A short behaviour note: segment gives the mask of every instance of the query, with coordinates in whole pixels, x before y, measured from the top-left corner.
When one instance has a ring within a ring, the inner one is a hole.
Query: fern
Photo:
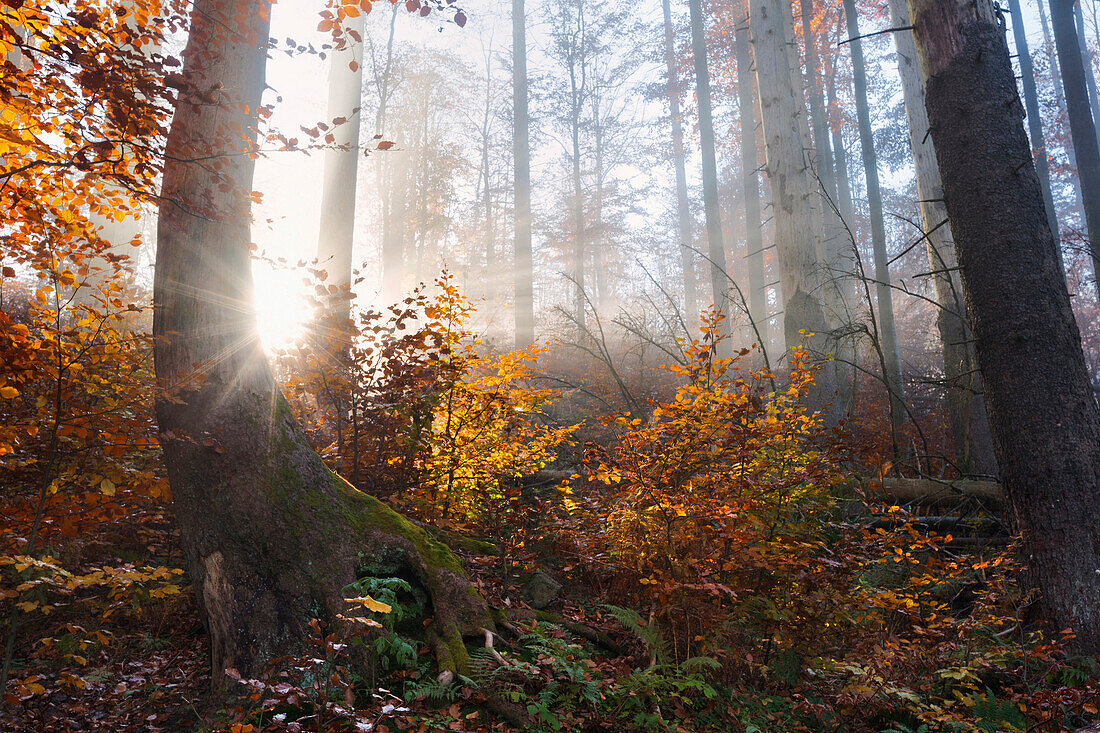
[[[634,610],[604,603],[603,607],[625,628],[637,637],[645,646],[647,651],[657,664],[662,664],[666,662],[668,657],[668,647],[657,625],[655,620],[646,621]]]

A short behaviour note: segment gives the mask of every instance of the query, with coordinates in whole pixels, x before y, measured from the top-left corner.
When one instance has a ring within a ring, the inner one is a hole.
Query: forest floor
[[[212,692],[207,639],[187,576],[170,507],[143,500],[116,521],[104,522],[75,540],[50,548],[77,577],[88,577],[105,569],[142,580],[150,568],[179,569],[173,592],[158,597],[129,587],[124,595],[116,585],[77,584],[68,603],[53,604],[48,613],[31,615],[19,628],[12,675],[20,702],[0,716],[0,731],[18,733],[33,731],[231,731],[237,733],[264,730],[247,695],[230,699]],[[336,696],[322,729],[301,717],[301,726],[278,726],[278,730],[479,731],[524,729],[621,730],[621,712],[590,706],[587,712],[543,704],[540,695],[570,679],[580,687],[569,694],[600,696],[598,680],[620,680],[649,663],[645,646],[580,586],[552,593],[552,613],[530,609],[520,588],[506,592],[500,581],[499,558],[460,551],[473,582],[494,607],[510,609],[508,627],[535,649],[528,664],[517,661],[509,682],[500,676],[493,688],[510,690],[509,706],[527,716],[523,723],[500,713],[500,702],[486,685],[463,679],[445,690],[434,683],[435,669],[426,644],[413,644],[417,660],[389,673],[379,670],[371,696],[344,708],[354,684],[362,695],[362,678],[351,680]],[[400,699],[387,693],[410,683],[421,688]],[[497,648],[507,654],[517,648],[498,637]],[[683,705],[673,699],[673,715],[689,717]],[[476,676],[484,678],[484,662]]]

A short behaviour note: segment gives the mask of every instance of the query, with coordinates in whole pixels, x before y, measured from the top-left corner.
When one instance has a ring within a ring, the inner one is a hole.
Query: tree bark
[[[672,153],[676,179],[677,217],[681,265],[683,276],[685,321],[690,329],[698,322],[699,308],[696,290],[697,286],[692,241],[692,227],[686,177],[685,152],[680,105],[681,90],[675,60],[675,41],[671,15],[670,0],[662,0],[664,27],[665,56],[667,71],[666,95],[669,102],[673,148]]]
[[[892,300],[893,291],[888,261],[882,199],[878,175],[877,161],[867,99],[867,80],[857,15],[854,0],[844,0],[843,4],[851,54],[856,107],[870,218],[878,311],[878,335],[886,372],[883,377],[889,393],[892,429],[896,432],[906,420],[905,400]]]
[[[720,330],[727,335],[731,333],[730,315],[727,300],[726,264],[718,194],[717,169],[704,22],[701,0],[688,0],[691,28],[702,158],[702,170],[704,205],[711,276],[712,299],[713,307],[727,319]],[[731,350],[728,342],[722,350],[723,355],[728,356]]]
[[[180,97],[167,142],[154,288],[155,367],[158,383],[157,418],[183,546],[211,645],[214,680],[219,684],[227,667],[254,676],[274,657],[302,650],[311,617],[333,622],[346,608],[343,588],[363,576],[405,576],[425,591],[433,603],[434,620],[428,630],[443,667],[460,670],[469,662],[461,637],[491,623],[484,602],[473,590],[455,557],[418,528],[331,472],[309,445],[275,384],[258,339],[250,264],[250,199],[256,150],[257,112],[263,91],[270,9],[268,0],[196,0],[183,62]]]
[[[1072,625],[1079,648],[1089,654],[1100,651],[1100,572],[1100,415],[1088,376],[1079,333],[1061,272],[1031,155],[1007,46],[991,0],[908,0],[925,85],[927,109],[973,329],[1002,483],[1030,570],[1040,590],[1042,608],[1056,631]]]
[[[763,252],[763,238],[758,171],[759,167],[755,123],[755,76],[752,71],[751,51],[749,33],[749,20],[746,1],[746,11],[744,21],[735,28],[735,46],[738,80],[742,163],[742,197],[744,202],[749,293],[748,311],[760,339],[760,350],[766,357],[769,341],[769,322],[767,314],[766,285]]]
[[[346,23],[345,36],[346,46],[331,52],[328,86],[327,120],[330,124],[338,117],[347,121],[334,127],[335,140],[332,147],[326,150],[324,159],[320,224],[317,251],[318,265],[328,273],[327,285],[350,290],[352,281],[357,179],[359,157],[363,72],[363,37],[366,15],[361,13]],[[331,316],[338,331],[350,320],[350,300],[341,299]]]
[[[793,86],[791,50],[787,35],[791,6],[781,0],[750,0],[751,28],[766,154],[766,167],[770,188],[782,292],[785,337],[788,348],[804,346],[823,367],[817,372],[815,384],[807,398],[809,408],[823,411],[828,422],[833,424],[840,416],[836,395],[836,372],[828,358],[829,343],[813,227],[812,196],[805,153],[809,148],[805,133],[806,110],[801,88]]]
[[[938,305],[937,320],[943,358],[947,411],[951,427],[956,466],[964,476],[997,476],[997,467],[984,400],[963,299],[954,242],[952,238],[934,146],[928,136],[929,124],[925,104],[924,87],[912,33],[899,32],[894,34],[909,130],[909,139],[915,167],[918,201],[935,298]],[[909,26],[910,22],[905,0],[890,0],[891,26],[898,28]]]
[[[514,127],[513,133],[515,230],[514,235],[515,340],[518,349],[535,343],[534,323],[530,157],[530,140],[528,106],[525,15],[524,0],[512,0],[513,78],[513,105]]]
[[[1100,272],[1100,163],[1100,146],[1097,142],[1096,131],[1087,88],[1086,73],[1076,33],[1072,3],[1068,0],[1057,0],[1050,5],[1051,19],[1063,84],[1078,175],[1094,273]],[[1100,290],[1100,280],[1096,284]]]

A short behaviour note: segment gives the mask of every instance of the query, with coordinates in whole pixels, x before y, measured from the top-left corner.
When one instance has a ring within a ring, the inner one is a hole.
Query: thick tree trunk
[[[785,339],[789,349],[804,345],[816,360],[823,363],[806,403],[813,409],[825,411],[826,420],[832,424],[841,416],[836,398],[836,372],[828,355],[830,348],[813,227],[812,193],[805,154],[809,147],[806,137],[806,111],[801,88],[793,86],[792,53],[786,30],[791,21],[790,5],[780,0],[750,0],[751,28],[766,154],[766,167],[770,188],[782,292]]]
[[[755,123],[755,76],[752,71],[751,51],[749,33],[749,21],[746,1],[746,13],[743,22],[739,23],[735,31],[736,58],[738,78],[742,164],[742,194],[745,211],[747,262],[749,288],[748,311],[756,331],[759,335],[761,352],[766,356],[769,342],[769,323],[767,315],[766,286],[763,252],[763,237],[758,176],[759,167]]]
[[[1096,130],[1090,104],[1085,69],[1076,33],[1073,8],[1070,0],[1055,0],[1050,6],[1051,18],[1065,95],[1084,213],[1089,236],[1089,245],[1094,267],[1094,275],[1100,271],[1100,146],[1097,142]],[[1100,278],[1096,284],[1100,290]]]
[[[1100,649],[1100,420],[1064,278],[1061,273],[1027,139],[1007,46],[991,0],[908,0],[925,85],[926,103],[977,349],[1001,479],[1046,616],[1056,631],[1072,625],[1080,648],[1091,654]]]
[[[691,28],[702,158],[702,169],[704,204],[711,277],[712,299],[713,306],[728,319],[722,327],[722,334],[731,334],[730,315],[727,300],[726,264],[718,194],[716,152],[715,148],[704,23],[701,0],[688,0]],[[730,350],[728,342],[721,353],[728,357]]]
[[[943,198],[942,185],[934,147],[928,134],[929,126],[925,103],[924,87],[912,33],[897,32],[894,36],[909,128],[909,138],[916,172],[917,194],[934,292],[938,306],[937,321],[943,355],[947,410],[951,426],[955,461],[963,475],[997,476],[997,468],[984,400],[962,294],[954,243]],[[890,0],[891,25],[898,28],[911,25],[905,0]]]
[[[311,617],[331,621],[345,609],[343,587],[361,577],[403,575],[425,590],[434,605],[430,630],[442,666],[460,670],[468,660],[460,637],[490,623],[486,605],[472,589],[455,557],[418,528],[334,474],[309,447],[271,375],[257,335],[250,264],[249,199],[253,177],[257,114],[264,82],[270,6],[266,0],[196,0],[184,55],[183,86],[167,143],[154,289],[155,367],[161,392],[156,411],[182,542],[211,643],[214,678],[219,682],[226,667],[256,675],[271,658],[301,649]]]
[[[327,122],[343,117],[347,121],[333,129],[335,136],[334,147],[325,151],[323,174],[320,227],[317,249],[318,265],[328,272],[327,284],[350,290],[352,278],[357,180],[360,138],[363,67],[363,37],[366,15],[361,13],[348,21],[346,28],[346,47],[331,51],[328,87]],[[338,329],[349,320],[350,301],[342,299],[332,316]]]
[[[892,300],[893,291],[888,261],[882,199],[878,175],[877,161],[867,99],[867,80],[857,15],[854,0],[844,0],[844,9],[853,69],[853,77],[857,115],[870,218],[878,311],[878,337],[886,372],[883,376],[890,398],[892,427],[896,432],[906,420],[905,400]]]
[[[690,329],[698,322],[699,312],[694,256],[692,249],[692,226],[686,178],[685,152],[680,105],[681,92],[675,58],[675,40],[671,14],[670,0],[662,0],[664,27],[665,56],[667,71],[666,95],[669,102],[673,148],[672,153],[676,179],[677,217],[681,266],[683,277],[685,321]]]
[[[1039,109],[1035,75],[1019,0],[1008,0],[1012,28],[1017,55],[1021,71],[1021,84],[1023,88],[1027,120],[1036,163],[1036,171],[1040,181],[1045,207],[1055,241],[1060,241],[1057,213],[1052,194],[1048,157]],[[1061,261],[1061,251],[1059,246],[1058,250]],[[900,1],[892,0],[892,4]],[[899,3],[904,7],[904,2]]]
[[[512,0],[513,76],[513,113],[514,119],[513,142],[514,170],[514,278],[515,300],[515,343],[519,349],[535,343],[534,323],[530,159],[526,45],[526,28],[524,0]]]

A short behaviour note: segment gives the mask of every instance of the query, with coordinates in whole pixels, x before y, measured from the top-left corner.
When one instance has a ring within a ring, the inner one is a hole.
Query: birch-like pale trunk
[[[514,174],[514,279],[515,301],[515,343],[519,349],[533,344],[535,339],[534,320],[530,162],[530,148],[526,40],[526,28],[524,0],[512,0],[513,76],[513,113],[514,119],[513,142]]]
[[[828,358],[829,342],[817,255],[809,167],[805,154],[809,150],[805,105],[801,87],[794,84],[793,64],[797,63],[786,31],[791,22],[790,5],[782,0],[750,0],[750,21],[766,155],[766,171],[771,191],[773,218],[783,300],[783,318],[787,348],[806,347],[814,359],[824,365],[816,374],[816,382],[806,400],[811,409],[822,410],[830,423],[838,419],[836,372]]]
[[[745,19],[735,28],[735,47],[738,79],[742,165],[742,197],[744,202],[746,234],[746,255],[749,286],[748,311],[760,339],[760,350],[766,357],[769,341],[769,321],[767,315],[766,286],[763,252],[763,237],[758,176],[759,165],[757,151],[755,112],[755,76],[752,72],[751,46],[749,35],[749,20],[746,1]]]
[[[969,475],[997,476],[997,466],[969,327],[967,321],[956,256],[934,147],[930,138],[923,83],[912,33],[898,32],[894,36],[909,129],[909,139],[915,167],[918,200],[935,297],[938,306],[937,321],[943,355],[947,410],[952,432],[955,462],[961,473]],[[900,28],[911,25],[905,0],[890,0],[891,26]]]
[[[718,194],[716,155],[710,93],[710,87],[703,14],[701,0],[688,0],[689,7],[696,85],[702,159],[704,206],[711,277],[712,299],[713,306],[727,319],[722,328],[722,334],[731,333],[727,294],[725,249],[723,241]],[[727,342],[721,353],[727,357],[731,350]]]
[[[675,59],[675,40],[672,22],[670,0],[662,0],[664,27],[664,45],[667,74],[666,96],[668,100],[672,130],[672,154],[676,180],[677,219],[681,265],[683,280],[685,321],[690,329],[698,321],[699,311],[694,255],[692,248],[692,226],[686,178],[685,150],[680,103],[681,91]]]
[[[331,50],[328,84],[327,122],[333,125],[334,142],[324,155],[320,224],[317,248],[318,265],[328,273],[327,285],[350,290],[352,279],[358,162],[360,157],[360,138],[363,72],[363,38],[366,14],[361,14],[346,21],[344,47]],[[339,299],[333,313],[334,325],[341,327],[350,317],[350,300]],[[333,123],[339,118],[346,120],[340,124]]]

